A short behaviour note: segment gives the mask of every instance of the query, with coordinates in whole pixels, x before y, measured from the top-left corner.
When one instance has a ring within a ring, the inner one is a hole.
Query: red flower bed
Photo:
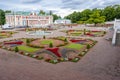
[[[3,44],[16,44],[20,45],[24,42],[22,41],[16,41],[14,42],[6,42]]]
[[[86,35],[93,36],[94,36],[94,35],[90,33],[86,33]]]
[[[85,40],[69,40],[74,43],[83,41],[87,41]]]
[[[61,54],[58,52],[59,48],[49,48],[45,50],[48,50],[54,53],[56,56],[61,57]]]

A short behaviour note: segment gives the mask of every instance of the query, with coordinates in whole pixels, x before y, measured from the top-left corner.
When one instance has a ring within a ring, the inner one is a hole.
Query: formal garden
[[[0,31],[0,39],[5,38],[12,37],[13,34],[17,32],[9,31]]]
[[[92,30],[85,29],[81,30],[65,30],[61,32],[65,32],[67,35],[68,36],[83,36],[96,37],[101,37],[105,35],[107,33],[105,31],[97,30]]]
[[[68,61],[72,62],[76,62],[80,60],[89,50],[91,47],[95,45],[96,41],[90,40],[92,39],[75,38],[71,38],[61,37],[63,36],[59,37],[51,38],[46,38],[46,36],[43,36],[43,38],[35,38],[37,39],[31,38],[25,38],[17,39],[6,41],[0,43],[0,48],[5,49],[9,51],[13,51],[13,52],[21,54],[27,56],[38,59],[39,60],[43,60],[47,62],[55,64],[61,62],[68,62]]]

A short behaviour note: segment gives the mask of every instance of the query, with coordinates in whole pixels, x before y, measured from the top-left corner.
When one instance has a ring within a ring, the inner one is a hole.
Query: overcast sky
[[[62,17],[67,15],[73,12],[74,11],[81,11],[85,9],[99,8],[103,8],[109,5],[120,4],[120,1],[118,0],[0,0],[0,8],[6,10],[22,11],[36,11],[41,9],[42,10],[47,11],[52,10],[54,13],[59,15],[62,16]]]

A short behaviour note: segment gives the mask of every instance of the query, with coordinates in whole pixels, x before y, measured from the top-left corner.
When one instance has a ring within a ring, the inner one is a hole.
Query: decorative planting
[[[61,32],[66,32],[68,36],[84,36],[97,37],[101,37],[105,35],[107,33],[105,31],[95,30],[90,30],[85,29],[81,30],[69,30],[63,31]]]
[[[7,31],[0,31],[0,39],[3,38],[13,37],[11,36],[17,32]]]
[[[77,62],[88,52],[90,48],[94,46],[96,42],[90,39],[77,38],[71,39],[73,38],[68,38],[64,37],[60,36],[62,37],[48,38],[36,38],[38,39],[30,38],[29,39],[27,38],[18,39],[7,41],[1,42],[0,44],[0,48],[5,49],[9,51],[14,51],[12,52],[18,53],[22,55],[28,56],[29,57],[34,58],[38,60],[42,60],[42,59],[46,61],[47,62],[55,64],[61,62],[69,62],[67,61],[73,62]]]

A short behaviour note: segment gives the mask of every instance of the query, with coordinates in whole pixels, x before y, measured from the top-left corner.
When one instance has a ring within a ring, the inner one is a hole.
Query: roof
[[[6,13],[6,15],[25,15],[26,16],[31,14],[33,12],[29,12],[20,11],[16,12]],[[46,15],[38,14],[36,15],[41,16],[50,16],[46,14],[44,14]]]

